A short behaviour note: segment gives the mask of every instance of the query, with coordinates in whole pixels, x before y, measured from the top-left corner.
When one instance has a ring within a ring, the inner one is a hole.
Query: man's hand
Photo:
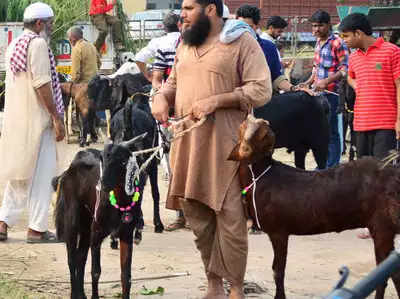
[[[323,91],[327,89],[329,83],[327,83],[329,82],[325,79],[318,81],[315,86],[315,90],[318,91]]]
[[[210,97],[205,99],[197,101],[192,105],[191,114],[192,119],[194,119],[198,120],[203,118],[203,117],[208,115],[214,112],[217,108],[217,101],[212,97]]]
[[[65,136],[65,130],[64,125],[60,117],[56,116],[58,117],[54,117],[53,120],[54,131],[56,136],[56,141],[58,142],[63,140]]]
[[[400,120],[397,120],[395,125],[396,137],[397,140],[400,140]]]
[[[305,92],[311,96],[315,96],[316,95],[314,91],[307,87],[300,87],[300,85],[297,85],[295,88],[296,91],[301,91]]]
[[[152,108],[152,113],[153,117],[161,123],[165,123],[168,121],[168,117],[169,107],[167,100],[163,94],[162,93],[158,93],[154,96],[153,101]]]

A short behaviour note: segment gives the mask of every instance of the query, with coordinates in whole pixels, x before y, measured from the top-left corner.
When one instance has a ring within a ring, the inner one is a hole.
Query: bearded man
[[[6,78],[5,103],[3,127],[0,143],[0,160],[2,164],[0,171],[0,177],[7,180],[4,196],[0,212],[0,241],[7,240],[7,227],[14,226],[28,201],[29,205],[29,225],[27,236],[27,243],[45,243],[57,241],[55,235],[47,230],[48,226],[48,211],[52,193],[51,180],[56,174],[56,141],[61,141],[64,137],[64,127],[62,117],[64,111],[60,86],[55,68],[55,59],[48,45],[52,30],[54,13],[50,6],[39,1],[28,6],[24,12],[24,33],[11,43],[6,52]]]
[[[189,114],[193,120],[207,119],[203,124],[190,131],[172,143],[170,158],[172,169],[172,176],[167,201],[167,209],[182,209],[196,237],[195,241],[203,261],[208,281],[208,290],[205,298],[226,298],[221,279],[226,278],[231,284],[230,298],[244,298],[243,284],[246,267],[248,247],[246,219],[241,201],[241,193],[238,173],[239,163],[227,160],[238,138],[238,127],[245,118],[250,108],[264,105],[271,98],[272,90],[270,72],[264,55],[256,40],[247,31],[229,44],[220,42],[220,35],[224,27],[222,0],[183,0],[181,15],[183,22],[183,41],[177,50],[174,66],[166,83],[155,96],[152,111],[155,118],[163,123],[168,122],[168,108],[173,107],[178,118]],[[183,130],[192,126],[194,121],[184,121],[177,130]]]

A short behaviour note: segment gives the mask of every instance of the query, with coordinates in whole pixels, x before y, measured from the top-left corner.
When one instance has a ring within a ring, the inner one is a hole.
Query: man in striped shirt
[[[171,71],[174,61],[176,53],[176,48],[179,42],[180,36],[178,25],[179,20],[179,16],[171,11],[163,20],[164,29],[167,34],[162,37],[157,41],[159,46],[155,54],[155,60],[153,64],[153,68],[152,83],[153,89],[157,90],[162,86],[162,82],[167,79]]]
[[[356,100],[354,110],[354,129],[357,134],[357,157],[368,156],[373,156],[379,159],[385,158],[390,150],[395,148],[396,141],[400,136],[400,66],[400,48],[380,38],[376,39],[372,36],[372,28],[365,14],[354,13],[346,17],[340,25],[339,29],[348,47],[356,49],[350,56],[349,63],[348,82],[356,90]]]

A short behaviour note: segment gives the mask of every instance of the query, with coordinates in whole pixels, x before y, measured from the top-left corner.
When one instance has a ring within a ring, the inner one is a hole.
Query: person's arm
[[[355,79],[354,79],[348,75],[347,77],[347,81],[350,86],[355,90],[356,90],[356,83]]]
[[[55,104],[54,105],[53,95],[51,87],[51,82],[49,82],[39,87],[35,88],[35,90],[39,100],[49,113],[52,119],[56,137],[56,141],[62,141],[65,135],[65,131],[63,122],[60,116],[58,115]]]
[[[163,80],[164,78],[164,74],[168,66],[165,55],[164,54],[159,48],[156,53],[155,60],[153,64],[152,83],[153,88],[155,89],[159,89],[162,85]]]
[[[397,110],[397,118],[395,126],[396,133],[396,137],[399,141],[400,137],[400,48],[396,47],[393,53],[391,60],[392,67],[393,73],[393,78],[396,86],[396,90]]]
[[[71,78],[72,82],[76,83],[79,82],[79,81],[81,77],[81,62],[82,56],[81,47],[78,45],[77,45],[72,49],[71,54]]]
[[[255,39],[246,32],[241,38],[242,47],[238,64],[238,68],[240,73],[242,85],[236,88],[231,92],[215,95],[202,100],[197,101],[193,104],[191,113],[193,118],[200,119],[218,109],[231,108],[236,108],[247,111],[251,106],[258,107],[265,105],[271,99],[272,93],[271,75],[263,52]]]
[[[160,70],[156,69],[153,69],[152,76],[152,88],[156,90],[161,88],[164,77],[164,72]]]
[[[57,141],[61,141],[64,137],[65,134],[63,122],[57,112],[53,97],[53,94],[51,86],[51,77],[49,73],[50,67],[50,61],[48,51],[48,46],[45,40],[41,38],[36,38],[31,41],[28,51],[28,63],[30,67],[32,79],[32,84],[37,94],[39,103],[42,105],[49,114],[53,123]]]
[[[135,55],[135,59],[134,59],[137,65],[141,71],[149,81],[152,81],[151,77],[147,71],[147,69],[146,65],[149,60],[155,57],[158,46],[157,44],[158,38],[155,38],[150,41],[148,45],[142,49]]]
[[[347,48],[343,42],[342,42],[339,47],[338,47],[334,50],[335,54],[336,57],[339,62],[339,65],[337,71],[326,78],[322,80],[318,81],[318,82],[314,88],[318,91],[322,91],[326,90],[331,83],[341,80],[343,78],[343,74],[347,73],[348,66],[349,52]]]
[[[175,63],[169,76],[166,82],[161,89],[156,92],[153,98],[152,113],[155,119],[162,123],[168,122],[168,116],[169,108],[174,106],[176,93],[176,64],[178,55],[178,51],[175,59]]]
[[[99,55],[98,51],[96,51],[96,57],[98,69],[99,70],[101,69],[102,61],[101,63],[100,53]]]
[[[395,127],[396,135],[396,139],[399,140],[400,138],[400,77],[395,80],[396,89],[397,107],[397,117]]]
[[[355,73],[353,69],[352,56],[350,56],[349,59],[348,69],[347,76],[347,81],[350,86],[356,91],[356,77]]]

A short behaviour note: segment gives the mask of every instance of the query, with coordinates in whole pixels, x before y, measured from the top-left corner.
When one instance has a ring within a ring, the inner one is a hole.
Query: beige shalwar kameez
[[[239,162],[227,161],[228,157],[238,140],[238,130],[247,113],[247,109],[230,108],[228,109],[219,109],[210,115],[205,123],[172,143],[170,158],[172,169],[172,176],[167,201],[167,208],[174,209],[182,208],[187,219],[197,238],[196,243],[201,253],[206,271],[215,273],[232,281],[243,281],[247,257],[247,239],[246,220],[243,212],[238,175]],[[180,117],[189,113],[193,103],[214,95],[226,93],[234,93],[242,107],[264,105],[271,97],[272,89],[269,69],[262,51],[257,42],[250,34],[246,33],[230,44],[216,43],[199,57],[196,48],[182,44],[178,50],[172,72],[165,87],[176,89],[175,106],[176,117]],[[193,123],[185,121],[177,131],[190,127]]]
[[[9,62],[18,37],[8,47],[6,55],[6,80],[4,116],[2,133],[0,139],[0,179],[7,180],[7,186],[0,214],[0,221],[5,221],[10,227],[16,220],[17,216],[12,207],[21,207],[20,203],[12,203],[12,201],[20,200],[24,201],[29,200],[30,212],[38,217],[30,217],[30,228],[39,231],[45,231],[47,227],[48,207],[51,197],[51,179],[56,173],[56,158],[55,139],[50,114],[39,100],[35,90],[47,83],[51,82],[51,73],[48,46],[45,40],[41,38],[35,38],[29,44],[27,56],[27,72],[20,72],[15,75],[11,70]],[[37,165],[39,159],[45,165]],[[44,157],[39,157],[39,151]],[[34,204],[33,200],[39,202]],[[47,149],[52,149],[50,153]],[[35,190],[46,191],[41,192]]]

